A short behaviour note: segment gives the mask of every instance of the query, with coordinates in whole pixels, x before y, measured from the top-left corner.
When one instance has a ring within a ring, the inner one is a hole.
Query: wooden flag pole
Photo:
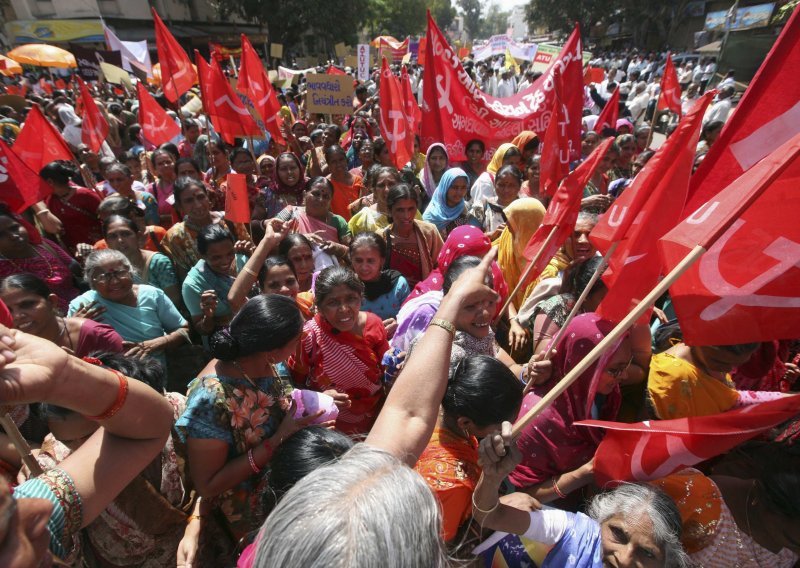
[[[509,295],[498,315],[498,317],[505,313],[506,310],[525,283],[533,268],[540,259],[544,252],[548,247],[555,236],[558,229],[558,225],[552,226],[552,228],[545,241],[533,259],[529,263],[526,269],[520,278],[516,286]]]
[[[566,330],[570,323],[579,312],[582,305],[595,284],[602,274],[607,265],[609,260],[620,243],[614,241],[602,259],[601,263],[593,274],[589,282],[580,295],[565,321],[550,344],[545,353],[544,360],[548,360],[552,357]]]
[[[29,470],[33,478],[42,475],[43,471],[38,463],[31,453],[31,449],[27,442],[21,434],[5,408],[0,409],[0,424],[12,442],[20,456],[23,463]]]
[[[707,251],[703,246],[697,245],[683,259],[644,299],[640,301],[636,307],[566,375],[536,405],[514,424],[512,432],[513,439],[519,437],[525,427],[543,411],[595,362],[599,359],[603,352],[619,339],[690,266]]]

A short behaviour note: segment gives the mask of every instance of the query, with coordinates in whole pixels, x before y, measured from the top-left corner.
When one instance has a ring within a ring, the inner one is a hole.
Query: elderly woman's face
[[[0,481],[0,566],[7,568],[25,568],[42,565],[49,566],[51,555],[49,551],[50,534],[48,528],[48,524],[52,511],[52,503],[45,499],[13,499],[10,490],[4,481]]]
[[[28,231],[17,221],[13,218],[8,216],[0,216],[0,254],[7,256],[13,256],[30,244]]]
[[[653,523],[646,513],[629,515],[625,514],[617,514],[610,517],[601,524],[601,536],[604,566],[613,566],[619,568],[663,568],[665,559],[663,550],[656,543],[653,533]]]
[[[130,269],[121,261],[108,261],[98,266],[91,278],[94,289],[104,298],[110,301],[117,302],[122,302],[128,298],[132,292],[133,280]]]

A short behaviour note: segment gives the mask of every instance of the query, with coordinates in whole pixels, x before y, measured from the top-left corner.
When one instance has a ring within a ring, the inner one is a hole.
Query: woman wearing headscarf
[[[293,152],[283,152],[278,157],[275,164],[275,172],[268,185],[262,191],[264,214],[264,219],[270,219],[276,216],[287,206],[298,206],[302,204],[304,192],[308,179],[304,174],[304,168],[299,158]]]
[[[515,146],[522,152],[522,162],[527,163],[531,156],[535,155],[539,147],[540,142],[536,133],[535,132],[526,130],[519,133],[511,142]]]
[[[428,206],[423,215],[423,220],[436,225],[444,239],[456,227],[467,224],[478,225],[478,221],[468,215],[464,198],[468,191],[468,177],[462,168],[450,168],[443,174]]]
[[[522,454],[522,460],[509,477],[511,484],[542,502],[553,501],[593,482],[593,456],[603,436],[602,429],[575,427],[574,422],[586,419],[615,420],[621,401],[619,383],[625,379],[632,356],[630,342],[627,334],[592,365],[550,406],[525,427],[518,441],[518,446]],[[550,380],[539,386],[526,396],[520,413],[521,417],[544,396],[613,329],[615,324],[601,320],[595,313],[578,315],[571,323],[553,360],[553,374]]]
[[[482,207],[484,202],[488,199],[495,196],[494,182],[494,178],[500,168],[506,165],[513,165],[521,169],[522,154],[517,146],[511,143],[503,143],[495,152],[484,173],[480,175],[470,191],[470,200],[473,206],[478,205]]]
[[[449,156],[446,147],[441,143],[434,143],[427,150],[425,161],[425,166],[418,176],[427,194],[423,196],[423,200],[427,202],[431,199],[444,173],[449,168]]]
[[[498,261],[509,289],[513,290],[517,286],[528,262],[523,253],[530,239],[541,223],[545,213],[545,207],[536,198],[519,198],[503,210],[508,222],[500,236],[493,244],[498,247]],[[509,336],[509,345],[513,356],[515,351],[522,349],[528,341],[528,332],[522,327],[517,319],[517,312],[533,289],[535,284],[531,283],[525,289],[520,291],[509,305],[508,314],[510,323]]]

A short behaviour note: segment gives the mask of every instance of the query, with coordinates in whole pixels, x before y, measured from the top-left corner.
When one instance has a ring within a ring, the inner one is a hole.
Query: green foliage
[[[426,21],[426,0],[369,0],[368,26],[371,38],[380,35],[391,35],[401,40],[407,36],[419,34],[424,32]]]
[[[450,0],[428,0],[428,8],[437,24],[441,29],[445,29],[449,27],[453,21],[456,15],[456,10],[452,5]]]
[[[480,0],[458,0],[458,5],[464,17],[464,25],[466,30],[471,38],[474,39],[481,34],[481,27],[482,23],[481,18],[481,4]]]
[[[526,8],[527,21],[531,24],[543,26],[554,32],[558,31],[568,33],[572,31],[575,21],[580,22],[582,37],[588,37],[589,28],[604,16],[608,16],[614,10],[613,6],[619,0],[571,0],[567,2],[560,0],[531,0]]]
[[[510,15],[510,12],[501,10],[497,4],[492,4],[489,9],[483,22],[481,28],[481,37],[489,37],[493,35],[505,34],[508,28],[508,19]]]

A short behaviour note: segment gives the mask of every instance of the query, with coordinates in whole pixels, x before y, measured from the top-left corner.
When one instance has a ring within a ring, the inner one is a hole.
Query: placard
[[[336,56],[340,58],[344,58],[348,53],[348,49],[345,44],[346,43],[341,42],[336,44],[335,44],[334,48]]]
[[[311,113],[334,114],[347,114],[352,113],[353,89],[353,79],[348,75],[309,74],[307,78],[306,109]]]
[[[344,63],[346,67],[350,67],[352,71],[353,70],[357,70],[356,69],[358,65],[358,60],[357,56],[353,55],[347,55],[345,58]]]
[[[270,46],[270,57],[280,59],[283,57],[283,44],[273,43]]]
[[[358,62],[357,77],[358,81],[365,81],[369,79],[370,59],[370,48],[369,44],[359,44],[357,48],[357,58]]]

